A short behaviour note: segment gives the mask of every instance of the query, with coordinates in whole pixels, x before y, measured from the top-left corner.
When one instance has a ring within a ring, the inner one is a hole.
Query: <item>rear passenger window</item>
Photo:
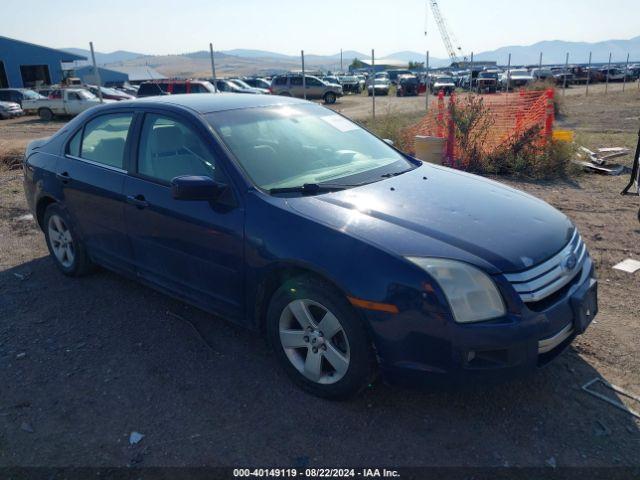
[[[185,175],[207,176],[218,180],[214,160],[206,146],[192,129],[181,122],[165,117],[153,114],[146,114],[140,141],[138,163],[138,173],[168,183],[175,177]]]
[[[286,85],[287,85],[287,77],[276,77],[274,80],[274,84],[279,86]]]
[[[302,79],[302,77],[291,77],[291,85],[294,86],[300,86],[303,84]]]
[[[84,159],[89,160],[112,167],[124,168],[124,153],[125,145],[132,120],[134,114],[128,113],[126,114],[114,114],[101,116],[87,123],[85,127],[81,148],[80,157]]]
[[[182,83],[176,83],[172,85],[172,93],[175,94],[182,94],[187,93],[186,90],[186,84]]]

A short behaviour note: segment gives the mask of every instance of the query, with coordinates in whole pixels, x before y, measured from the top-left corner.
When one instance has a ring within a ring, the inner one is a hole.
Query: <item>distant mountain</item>
[[[216,54],[220,53],[228,55],[235,56],[243,58],[276,58],[289,59],[291,56],[284,54],[273,52],[261,50],[243,49],[234,49],[230,50],[225,50],[221,52],[216,52]]]
[[[508,46],[491,51],[479,53],[473,57],[478,60],[493,60],[506,66],[510,52],[512,56],[512,64],[519,65],[538,64],[540,52],[543,52],[543,64],[563,64],[566,60],[566,54],[569,53],[569,63],[587,63],[589,58],[589,52],[593,53],[592,62],[597,63],[603,63],[608,61],[611,52],[613,63],[625,62],[628,52],[631,60],[640,60],[640,36],[627,40],[611,40],[593,43],[584,42],[550,41],[539,42],[528,46]]]
[[[147,55],[145,54],[120,50],[109,53],[95,52],[96,59],[96,63],[100,65],[111,63],[124,62]],[[90,50],[75,48],[62,48],[61,50],[78,55],[85,56],[91,62],[91,55]]]

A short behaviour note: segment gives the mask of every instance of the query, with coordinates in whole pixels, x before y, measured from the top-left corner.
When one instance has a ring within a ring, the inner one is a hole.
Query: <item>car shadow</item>
[[[103,269],[81,279],[62,276],[47,256],[0,271],[0,361],[7,366],[1,370],[0,411],[7,440],[0,452],[0,463],[9,458],[16,465],[61,465],[84,464],[128,465],[132,462],[153,465],[339,465],[596,466],[637,465],[638,425],[633,417],[584,392],[580,387],[601,373],[572,347],[547,367],[529,377],[504,384],[467,391],[425,391],[388,386],[378,381],[353,401],[331,402],[308,395],[294,386],[282,372],[261,336]],[[128,445],[127,438],[132,430],[146,435],[140,445]]]

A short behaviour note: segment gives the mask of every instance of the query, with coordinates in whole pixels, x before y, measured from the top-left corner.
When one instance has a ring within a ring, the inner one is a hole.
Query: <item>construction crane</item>
[[[445,47],[452,63],[460,61],[457,52],[462,53],[462,49],[456,40],[456,46],[454,49],[454,44],[452,40],[453,35],[449,33],[449,30],[446,22],[440,10],[437,0],[428,0],[427,13],[429,4],[441,35]],[[426,20],[425,22],[425,36],[427,35]]]

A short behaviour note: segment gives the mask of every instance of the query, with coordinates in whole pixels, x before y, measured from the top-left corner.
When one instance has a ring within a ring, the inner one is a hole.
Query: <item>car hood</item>
[[[319,195],[287,198],[288,205],[302,215],[376,245],[393,254],[401,256],[430,256],[456,259],[474,264],[492,273],[521,271],[546,260],[562,249],[570,239],[574,228],[566,216],[541,200],[505,185],[477,176],[444,167],[425,164],[414,170],[390,179],[342,191]]]

